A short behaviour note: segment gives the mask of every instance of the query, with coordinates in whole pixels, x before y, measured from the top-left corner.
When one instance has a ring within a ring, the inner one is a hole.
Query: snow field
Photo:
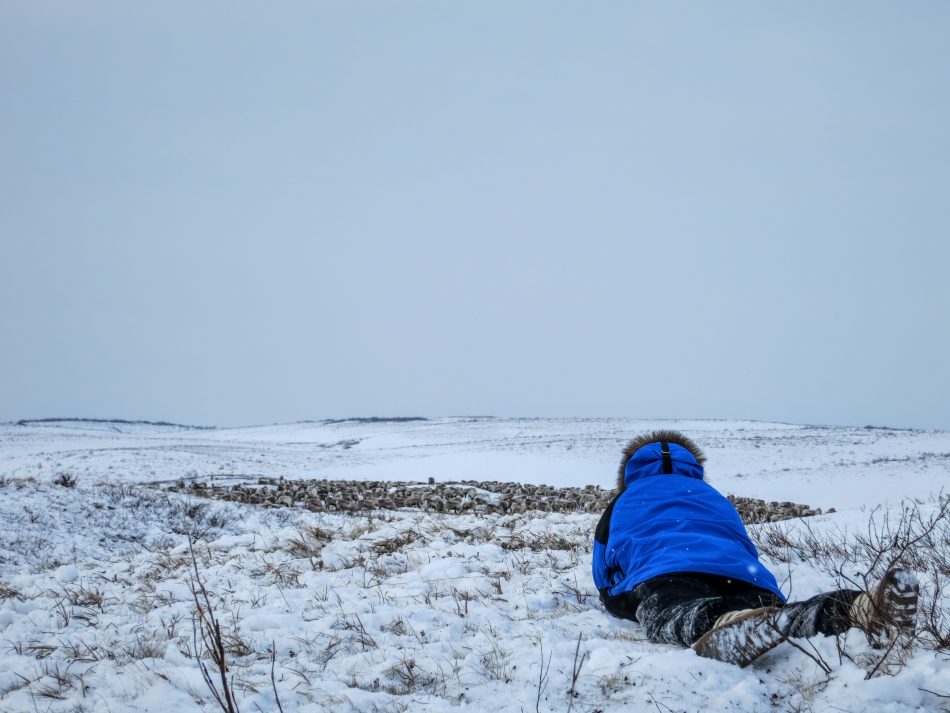
[[[234,695],[243,711],[293,711],[744,711],[950,711],[950,663],[946,648],[922,640],[907,655],[882,658],[856,630],[844,637],[785,643],[745,670],[696,657],[691,651],[648,643],[637,625],[605,614],[590,579],[590,545],[597,514],[453,515],[400,511],[349,516],[212,501],[146,487],[146,482],[217,478],[228,483],[267,477],[439,481],[469,479],[612,487],[622,444],[636,433],[658,427],[681,429],[707,450],[709,481],[724,493],[837,509],[829,515],[749,528],[787,594],[801,600],[867,571],[868,556],[855,546],[871,525],[901,522],[902,500],[919,499],[924,520],[936,512],[939,491],[950,481],[950,433],[868,428],[830,428],[732,421],[636,421],[628,419],[441,419],[403,423],[343,422],[206,430],[143,424],[57,422],[0,427],[0,713],[57,712],[219,711],[196,660],[194,563],[222,629]],[[921,605],[950,610],[949,566],[921,554],[913,562],[924,587]],[[75,477],[78,487],[55,485],[63,472]],[[931,549],[950,541],[945,527]]]
[[[841,656],[835,639],[813,640],[815,654],[833,667],[829,676],[811,659],[786,643],[746,670],[698,658],[690,651],[647,643],[634,623],[609,618],[601,609],[590,578],[590,538],[597,516],[553,513],[522,516],[453,516],[391,511],[358,518],[285,509],[264,510],[127,486],[61,486],[9,479],[0,487],[0,510],[9,542],[0,563],[0,711],[137,711],[218,709],[194,659],[194,564],[223,630],[234,693],[242,710],[277,711],[275,688],[284,711],[487,710],[513,711],[718,710],[939,710],[950,687],[946,655],[918,649],[895,675],[863,680],[875,654],[859,632],[852,632],[842,644],[853,660]],[[765,559],[776,572],[795,572],[788,586],[801,598],[835,584],[827,572],[789,555],[790,562]],[[809,528],[842,536],[867,524],[867,513],[812,518]],[[790,537],[805,530],[790,520]],[[275,650],[274,686],[271,681],[271,646]],[[189,537],[194,538],[195,562],[189,553]]]

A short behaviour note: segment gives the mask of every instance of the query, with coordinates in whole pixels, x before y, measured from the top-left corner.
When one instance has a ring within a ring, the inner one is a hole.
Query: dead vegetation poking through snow
[[[193,653],[203,679],[214,699],[224,713],[239,713],[234,694],[234,679],[232,674],[229,679],[228,654],[220,624],[214,610],[209,593],[205,586],[200,574],[197,557],[194,552],[193,543],[190,539],[188,543],[193,573],[188,585],[193,598],[194,606],[192,622],[193,628]],[[211,659],[213,669],[209,668],[205,661],[206,657]]]
[[[0,579],[0,642],[8,672],[0,671],[0,710],[93,711],[96,701],[107,700],[115,711],[161,705],[179,710],[339,712],[469,709],[550,712],[626,709],[743,709],[730,698],[739,689],[756,710],[821,708],[841,666],[854,663],[873,675],[901,673],[891,660],[853,640],[835,649],[778,650],[780,677],[765,665],[753,675],[645,641],[638,625],[606,616],[589,575],[591,536],[599,513],[446,513],[383,509],[358,515],[258,508],[136,488],[57,487],[48,482],[35,484],[60,517],[32,522],[19,504],[19,558],[50,538],[67,539],[69,531],[93,557],[71,559],[69,546],[18,561],[25,575]],[[751,528],[772,563],[793,563],[798,571],[840,573],[863,585],[891,562],[887,557],[874,558],[885,546],[918,572],[936,572],[926,584],[917,645],[939,652],[947,650],[947,599],[938,594],[950,575],[947,553],[947,500],[936,509],[922,503],[891,514],[874,512],[867,532],[827,535],[827,524],[800,520]],[[828,665],[812,685],[809,654]],[[87,530],[96,534],[84,545],[81,540]]]
[[[902,666],[906,661],[906,649],[914,645],[945,654],[950,653],[950,607],[942,593],[950,591],[950,495],[942,494],[931,503],[911,501],[892,511],[876,508],[869,513],[866,528],[860,531],[818,530],[807,521],[766,525],[752,531],[758,549],[778,563],[805,564],[816,568],[834,580],[836,587],[870,592],[885,571],[897,566],[916,572],[921,579],[921,596],[916,630],[910,639],[885,642],[881,655],[864,656],[870,676]],[[872,633],[867,632],[869,641],[881,647]]]

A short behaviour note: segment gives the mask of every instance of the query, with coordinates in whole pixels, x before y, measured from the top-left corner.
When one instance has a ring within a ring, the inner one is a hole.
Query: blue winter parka
[[[639,584],[656,576],[675,573],[699,573],[739,580],[771,591],[785,601],[774,577],[760,562],[757,553],[737,512],[730,502],[703,479],[704,471],[690,451],[675,443],[661,444],[669,449],[664,455],[660,442],[642,446],[627,462],[624,472],[625,487],[606,509],[595,534],[592,567],[593,579],[609,609],[609,599],[630,591]]]

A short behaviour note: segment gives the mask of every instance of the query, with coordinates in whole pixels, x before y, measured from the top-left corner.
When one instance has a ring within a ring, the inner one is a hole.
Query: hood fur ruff
[[[626,464],[636,451],[650,443],[665,442],[677,444],[691,453],[701,467],[705,461],[705,456],[701,449],[690,439],[678,431],[670,430],[658,430],[642,434],[629,442],[624,450],[618,473],[618,494],[626,488],[625,477]]]

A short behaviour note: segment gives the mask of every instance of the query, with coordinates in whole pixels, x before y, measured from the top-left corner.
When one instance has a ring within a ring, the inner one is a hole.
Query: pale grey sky
[[[950,428],[950,42],[950,4],[943,2],[730,3],[424,2],[10,2],[0,3],[0,335],[0,420],[52,416],[121,417],[226,425],[361,415],[496,415],[757,418],[813,423]]]

